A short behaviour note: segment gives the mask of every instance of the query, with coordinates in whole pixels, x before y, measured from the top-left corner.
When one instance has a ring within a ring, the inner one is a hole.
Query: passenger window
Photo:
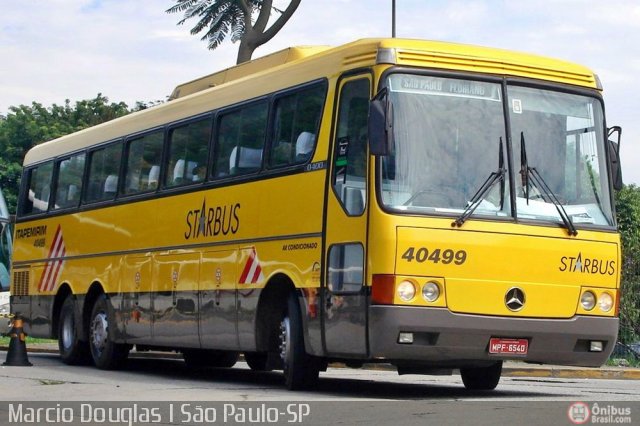
[[[21,214],[26,215],[46,212],[48,209],[53,171],[53,163],[51,160],[28,171],[28,189],[21,203]]]
[[[333,175],[333,183],[334,189],[344,208],[349,215],[361,215],[364,211],[366,205],[367,189],[367,160],[368,156],[367,127],[370,84],[368,79],[359,79],[344,83],[340,95],[340,102],[335,143]]]
[[[83,153],[63,160],[58,163],[58,172],[56,188],[56,193],[53,209],[61,209],[73,207],[78,207],[82,190],[82,186],[85,160],[85,154]]]
[[[295,93],[286,95],[276,100],[275,105],[275,117],[269,166],[273,168],[305,163],[310,160],[315,148],[320,120],[326,92],[325,85],[323,84],[301,90]]]
[[[208,117],[207,119],[191,123],[171,130],[169,138],[169,154],[168,163],[166,168],[167,172],[164,184],[165,187],[175,187],[190,184],[204,180],[206,176],[208,149],[211,132],[211,121]]]
[[[87,182],[88,186],[86,191],[85,202],[94,202],[114,199],[118,188],[118,179],[122,150],[122,144],[118,143],[93,151],[90,155],[90,159],[89,174]]]
[[[133,140],[128,143],[128,152],[125,184],[122,190],[125,195],[147,192],[155,190],[158,186],[160,175],[160,167],[163,147],[164,135],[163,131],[157,131]]]
[[[264,148],[268,114],[268,102],[261,102],[221,115],[217,129],[213,177],[215,178],[252,173],[260,170],[262,166],[262,156]]]

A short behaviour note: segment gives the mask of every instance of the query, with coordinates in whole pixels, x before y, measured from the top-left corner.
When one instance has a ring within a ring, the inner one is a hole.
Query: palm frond
[[[216,49],[228,36],[234,43],[241,40],[248,30],[247,26],[255,26],[261,10],[266,4],[270,5],[270,14],[282,15],[287,12],[272,6],[272,2],[263,0],[172,0],[176,3],[165,11],[169,13],[183,13],[182,17],[177,24],[182,26],[186,21],[195,20],[195,24],[190,30],[191,35],[202,34],[201,40],[208,42],[208,49]],[[259,21],[260,31],[264,31],[263,25],[264,17]],[[290,0],[298,4],[300,0]]]
[[[193,4],[200,0],[176,0],[178,4],[176,4],[165,11],[167,13],[174,13],[181,12],[193,6]]]
[[[222,23],[217,29],[211,29],[200,39],[203,41],[208,41],[208,49],[212,50],[219,46],[225,39],[229,28],[226,24]]]

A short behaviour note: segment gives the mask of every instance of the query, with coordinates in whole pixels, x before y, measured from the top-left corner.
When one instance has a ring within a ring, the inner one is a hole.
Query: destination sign
[[[497,101],[501,100],[500,86],[498,84],[483,82],[466,80],[413,75],[401,74],[395,74],[389,77],[389,87],[392,92],[399,92],[470,98]]]

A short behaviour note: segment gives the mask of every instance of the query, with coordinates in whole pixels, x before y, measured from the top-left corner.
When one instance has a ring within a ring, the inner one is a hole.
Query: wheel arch
[[[299,291],[295,286],[293,280],[287,275],[283,273],[277,273],[269,279],[265,287],[261,291],[255,318],[255,327],[256,349],[259,352],[264,352],[277,351],[278,340],[275,333],[284,311],[287,305],[287,299],[291,292],[299,296]]]
[[[68,296],[75,297],[70,285],[66,281],[60,285],[56,294],[54,298],[52,309],[52,313],[51,318],[52,318],[50,335],[55,339],[59,338],[58,333],[59,323],[59,319],[63,303]]]

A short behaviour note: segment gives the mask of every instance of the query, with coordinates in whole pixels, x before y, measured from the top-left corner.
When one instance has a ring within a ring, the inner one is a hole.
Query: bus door
[[[323,340],[327,354],[337,356],[361,356],[367,354],[366,328],[367,324],[367,295],[365,263],[367,246],[366,233],[368,201],[367,196],[367,118],[371,87],[369,74],[342,79],[339,86],[339,104],[331,157],[331,169],[330,186],[327,192],[324,253],[325,259],[322,306],[323,330]]]

